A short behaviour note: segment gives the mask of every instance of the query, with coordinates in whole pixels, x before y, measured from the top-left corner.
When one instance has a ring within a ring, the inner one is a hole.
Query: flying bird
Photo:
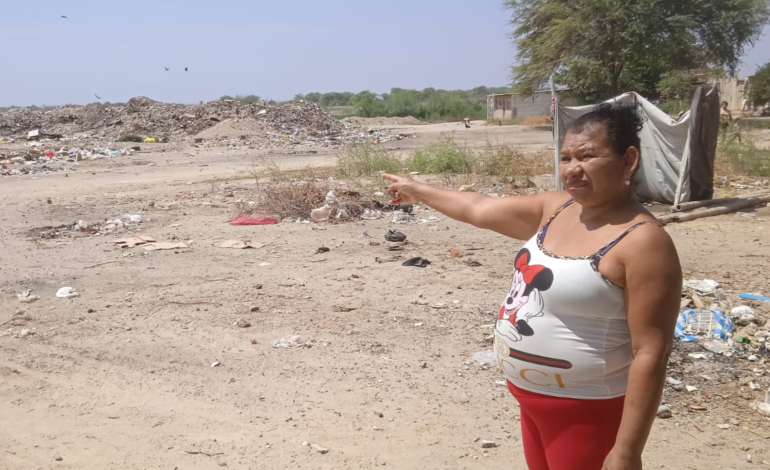
[[[165,71],[169,71],[171,69],[169,68],[164,66]]]
[[[63,15],[61,15],[61,18],[66,19],[68,19],[68,17]]]
[[[95,96],[98,100],[100,100],[103,98],[99,97],[96,93]]]
[[[186,67],[183,69],[187,72],[188,71],[188,67]]]

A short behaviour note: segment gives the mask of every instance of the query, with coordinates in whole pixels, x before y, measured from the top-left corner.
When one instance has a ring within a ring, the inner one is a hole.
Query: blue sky
[[[84,0],[42,0],[31,2],[5,2],[0,20],[0,106],[42,104],[88,103],[95,100],[94,93],[113,103],[140,95],[163,101],[190,103],[215,99],[224,94],[251,93],[278,100],[293,98],[295,93],[370,90],[381,93],[393,87],[451,89],[507,85],[514,52],[509,39],[508,15],[500,0],[449,1],[445,0],[393,0],[384,3],[355,0],[292,0],[146,1],[120,2]],[[767,34],[747,56],[741,73],[752,73],[758,64],[770,61],[770,28],[766,28]]]

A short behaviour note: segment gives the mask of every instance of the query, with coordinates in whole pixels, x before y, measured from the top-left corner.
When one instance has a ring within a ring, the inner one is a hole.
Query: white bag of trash
[[[299,335],[290,335],[283,338],[279,339],[273,341],[273,348],[290,348],[303,346],[306,344],[302,341],[302,337]]]
[[[334,190],[330,190],[327,194],[325,200],[326,204],[332,205],[340,203],[335,193]]]
[[[62,287],[57,291],[56,296],[58,298],[69,298],[76,297],[80,295],[73,287]]]
[[[707,279],[693,279],[691,280],[687,280],[684,282],[684,286],[695,290],[699,292],[707,294],[714,294],[719,286],[719,283],[713,280]]]
[[[311,220],[316,222],[321,221],[325,221],[329,219],[331,215],[332,211],[332,207],[326,203],[325,205],[319,208],[313,209],[311,212]]]

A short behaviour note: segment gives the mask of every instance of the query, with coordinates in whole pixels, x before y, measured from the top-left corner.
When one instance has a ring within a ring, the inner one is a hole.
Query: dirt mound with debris
[[[68,105],[51,110],[14,109],[0,115],[0,135],[21,137],[31,130],[38,129],[45,135],[71,136],[83,133],[96,138],[117,138],[124,135],[135,134],[142,136],[159,136],[177,140],[198,134],[226,120],[243,119],[254,125],[249,133],[280,137],[316,137],[339,134],[346,127],[314,103],[302,100],[275,107],[264,103],[246,104],[236,101],[217,101],[196,105],[186,105],[162,103],[143,97],[137,97],[120,106],[96,104],[81,106]]]
[[[343,119],[341,122],[356,126],[372,126],[395,125],[422,125],[427,123],[411,116],[407,117],[374,117],[370,118],[362,117],[348,117]]]

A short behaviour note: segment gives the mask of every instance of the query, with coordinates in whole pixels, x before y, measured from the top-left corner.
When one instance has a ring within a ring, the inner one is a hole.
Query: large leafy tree
[[[770,103],[770,61],[757,70],[750,82],[750,99],[755,106],[763,106],[766,104]]]
[[[719,66],[732,72],[737,66],[746,46],[755,44],[770,16],[770,0],[691,0],[685,1],[653,0],[505,0],[505,5],[510,11],[514,29],[512,35],[517,51],[517,63],[512,70],[516,91],[528,92],[543,86],[554,71],[559,83],[567,85],[581,98],[594,99],[615,95],[625,86],[637,88],[654,88],[664,72]]]

